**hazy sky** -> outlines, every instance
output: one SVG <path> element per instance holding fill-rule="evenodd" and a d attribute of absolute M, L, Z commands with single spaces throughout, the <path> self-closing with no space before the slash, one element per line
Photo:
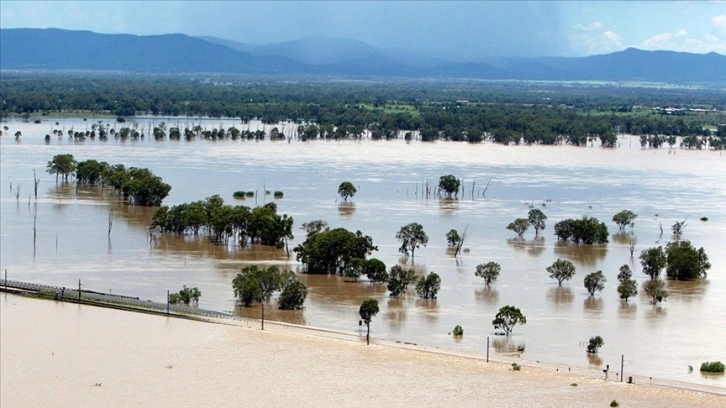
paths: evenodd
<path fill-rule="evenodd" d="M 726 1 L 648 2 L 602 1 L 469 2 L 435 1 L 420 2 L 310 1 L 246 1 L 242 2 L 142 1 L 64 1 L 50 2 L 1 0 L 0 5 L 0 27 L 5 28 L 29 27 L 86 30 L 104 33 L 128 33 L 141 35 L 179 33 L 197 36 L 206 35 L 250 43 L 272 43 L 314 36 L 322 36 L 357 39 L 379 47 L 405 49 L 443 57 L 473 59 L 483 56 L 576 56 L 613 52 L 630 47 L 653 50 L 660 49 L 703 53 L 713 51 L 726 55 Z"/>

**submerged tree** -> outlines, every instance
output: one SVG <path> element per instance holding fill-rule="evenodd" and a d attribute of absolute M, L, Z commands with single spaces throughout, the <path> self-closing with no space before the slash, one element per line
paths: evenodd
<path fill-rule="evenodd" d="M 544 230 L 546 225 L 545 222 L 547 220 L 547 216 L 539 209 L 531 209 L 528 214 L 528 218 L 527 220 L 531 226 L 535 229 L 535 237 L 539 236 L 540 231 Z"/>
<path fill-rule="evenodd" d="M 286 295 L 285 306 L 292 306 L 293 309 L 301 307 L 300 299 L 301 295 L 303 302 L 307 292 L 306 288 L 295 283 L 297 280 L 294 273 L 288 270 L 280 270 L 276 266 L 272 266 L 265 268 L 261 268 L 255 265 L 250 265 L 242 269 L 241 273 L 238 273 L 232 282 L 235 295 L 247 308 L 254 303 L 261 303 L 261 329 L 264 330 L 265 304 L 269 302 L 273 293 L 278 291 L 283 290 L 290 285 L 295 285 L 289 289 Z"/>
<path fill-rule="evenodd" d="M 421 298 L 428 299 L 435 299 L 439 290 L 440 290 L 441 282 L 439 275 L 434 272 L 430 272 L 426 277 L 419 277 L 415 287 L 417 293 Z"/>
<path fill-rule="evenodd" d="M 370 324 L 374 316 L 378 314 L 379 310 L 378 301 L 374 299 L 366 299 L 361 305 L 359 309 L 359 314 L 367 329 L 366 340 L 367 345 L 369 344 L 370 332 Z"/>
<path fill-rule="evenodd" d="M 349 181 L 345 181 L 340 184 L 340 185 L 338 189 L 338 193 L 347 203 L 347 199 L 352 197 L 356 194 L 357 190 L 353 184 Z"/>
<path fill-rule="evenodd" d="M 640 253 L 640 261 L 643 268 L 643 273 L 647 275 L 652 279 L 656 279 L 659 277 L 662 270 L 666 265 L 667 259 L 662 246 L 648 248 Z"/>
<path fill-rule="evenodd" d="M 484 279 L 485 285 L 488 286 L 497 279 L 501 271 L 501 267 L 498 263 L 490 261 L 485 264 L 481 264 L 477 265 L 475 275 L 476 276 Z"/>
<path fill-rule="evenodd" d="M 569 261 L 564 259 L 558 258 L 552 265 L 546 268 L 546 269 L 549 274 L 550 278 L 557 279 L 559 286 L 562 286 L 562 282 L 566 280 L 570 280 L 575 274 L 576 267 Z"/>
<path fill-rule="evenodd" d="M 680 280 L 692 280 L 707 277 L 707 272 L 711 267 L 708 257 L 703 247 L 697 249 L 687 240 L 685 241 L 679 241 L 668 243 L 665 250 L 666 262 L 666 274 L 668 278 Z"/>
<path fill-rule="evenodd" d="M 588 292 L 590 296 L 594 296 L 596 291 L 602 292 L 605 283 L 607 279 L 599 269 L 598 271 L 588 274 L 584 279 L 584 285 Z"/>
<path fill-rule="evenodd" d="M 399 265 L 394 265 L 390 271 L 387 283 L 387 288 L 390 292 L 390 296 L 398 296 L 406 292 L 408 285 L 414 282 L 416 276 L 413 270 L 403 268 Z"/>
<path fill-rule="evenodd" d="M 524 218 L 517 218 L 506 227 L 507 229 L 512 231 L 516 233 L 518 239 L 522 239 L 524 234 L 526 232 L 530 225 L 528 220 Z"/>
<path fill-rule="evenodd" d="M 655 305 L 663 301 L 667 298 L 669 294 L 665 289 L 665 282 L 659 279 L 651 279 L 643 284 L 643 289 L 646 294 L 651 297 L 651 304 Z"/>
<path fill-rule="evenodd" d="M 429 239 L 421 224 L 417 223 L 411 223 L 401 227 L 395 238 L 401 241 L 401 246 L 398 250 L 406 256 L 411 255 L 412 260 L 415 255 L 415 250 L 423 244 L 424 248 L 427 244 Z"/>
<path fill-rule="evenodd" d="M 492 322 L 495 330 L 503 330 L 506 336 L 510 335 L 514 327 L 518 324 L 522 325 L 526 324 L 526 317 L 521 313 L 520 309 L 510 305 L 501 307 Z"/>
<path fill-rule="evenodd" d="M 439 183 L 438 185 L 440 189 L 446 193 L 447 198 L 451 199 L 454 194 L 458 195 L 458 191 L 462 182 L 459 179 L 452 175 L 446 175 L 440 177 Z"/>
<path fill-rule="evenodd" d="M 52 160 L 47 163 L 47 167 L 46 171 L 50 174 L 56 174 L 56 183 L 58 180 L 58 176 L 62 176 L 63 181 L 68 181 L 68 177 L 76 170 L 77 162 L 72 154 L 59 154 L 54 156 Z"/>
<path fill-rule="evenodd" d="M 617 288 L 617 291 L 621 299 L 627 303 L 628 299 L 637 295 L 638 293 L 637 282 L 632 277 L 632 273 L 629 266 L 625 263 L 620 269 L 619 273 L 617 278 L 620 283 Z"/>
<path fill-rule="evenodd" d="M 634 221 L 638 215 L 631 211 L 627 210 L 622 210 L 613 216 L 612 220 L 618 225 L 620 231 L 623 231 L 627 226 L 634 227 Z"/>
<path fill-rule="evenodd" d="M 589 343 L 587 347 L 587 352 L 590 353 L 598 353 L 599 349 L 600 348 L 604 345 L 604 341 L 602 337 L 600 336 L 596 336 L 589 339 Z"/>

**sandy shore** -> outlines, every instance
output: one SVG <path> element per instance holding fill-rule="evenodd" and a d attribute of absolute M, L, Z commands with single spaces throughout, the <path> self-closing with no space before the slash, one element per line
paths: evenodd
<path fill-rule="evenodd" d="M 414 350 L 320 336 L 309 330 L 289 330 L 269 325 L 264 332 L 253 328 L 191 321 L 34 299 L 2 294 L 0 300 L 0 404 L 3 408 L 45 406 L 105 407 L 280 406 L 399 406 L 607 407 L 615 399 L 623 407 L 726 407 L 726 396 L 646 385 L 621 383 L 528 367 L 513 372 L 508 365 Z"/>

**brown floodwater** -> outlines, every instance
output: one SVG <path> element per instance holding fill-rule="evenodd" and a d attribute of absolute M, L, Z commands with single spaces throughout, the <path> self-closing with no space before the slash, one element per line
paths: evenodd
<path fill-rule="evenodd" d="M 439 142 L 369 141 L 317 142 L 191 141 L 75 141 L 51 135 L 52 129 L 87 129 L 97 120 L 51 119 L 38 124 L 10 121 L 0 141 L 0 270 L 13 279 L 73 287 L 80 280 L 85 288 L 165 301 L 167 291 L 195 285 L 203 292 L 198 306 L 257 318 L 260 307 L 243 308 L 235 302 L 231 281 L 243 266 L 253 263 L 283 266 L 299 272 L 300 264 L 283 250 L 258 246 L 243 248 L 210 244 L 204 237 L 148 236 L 148 226 L 154 209 L 128 206 L 109 190 L 58 183 L 44 169 L 55 154 L 72 153 L 77 160 L 95 159 L 128 166 L 147 167 L 173 187 L 164 204 L 174 205 L 220 194 L 227 203 L 253 206 L 273 201 L 295 220 L 295 239 L 290 242 L 291 249 L 305 238 L 300 224 L 316 219 L 372 236 L 379 250 L 372 255 L 390 266 L 404 261 L 421 275 L 433 271 L 441 275 L 442 287 L 437 300 L 419 300 L 411 288 L 405 297 L 389 298 L 385 285 L 328 276 L 299 275 L 309 290 L 305 311 L 280 311 L 267 306 L 267 318 L 294 323 L 360 333 L 358 307 L 365 298 L 378 299 L 381 309 L 370 327 L 375 337 L 485 353 L 488 336 L 494 353 L 520 353 L 527 359 L 598 369 L 607 364 L 618 368 L 623 354 L 627 373 L 726 387 L 724 376 L 702 376 L 698 371 L 701 361 L 726 360 L 726 245 L 726 157 L 719 151 L 641 150 L 636 138 L 621 135 L 619 148 L 552 146 L 509 146 Z M 707 251 L 712 264 L 707 281 L 666 282 L 670 296 L 663 305 L 653 307 L 642 293 L 625 304 L 618 299 L 616 276 L 621 265 L 629 264 L 640 284 L 646 280 L 636 256 L 642 249 L 672 241 L 670 225 L 686 219 L 684 238 Z M 552 226 L 561 219 L 595 216 L 607 224 L 612 237 L 607 245 L 583 246 L 557 243 Z M 417 249 L 414 263 L 401 257 L 395 235 L 400 227 L 411 222 L 420 222 L 430 238 L 428 246 Z M 508 304 L 518 306 L 527 317 L 527 325 L 516 327 L 511 339 L 496 337 L 491 322 L 499 307 Z M 525 217 L 530 207 L 540 208 L 548 217 L 546 228 L 536 240 L 532 229 L 519 241 L 505 226 L 516 218 Z M 465 190 L 455 201 L 424 197 L 424 187 L 446 173 L 463 179 Z M 638 240 L 634 259 L 630 257 L 629 240 L 610 219 L 623 208 L 639 214 L 632 231 Z M 558 258 L 570 259 L 577 268 L 575 278 L 559 287 L 544 269 Z M 242 124 L 237 121 L 145 118 L 138 123 L 201 124 L 206 127 L 260 127 L 261 123 Z M 477 264 L 490 261 L 501 263 L 501 277 L 488 289 L 474 273 Z M 445 234 L 452 228 L 462 231 L 470 228 L 464 252 L 456 259 L 447 248 Z M 601 269 L 608 280 L 603 292 L 589 298 L 583 284 L 584 275 Z M 346 179 L 354 183 L 359 192 L 345 204 L 337 195 L 337 186 Z M 231 197 L 237 191 L 283 191 L 282 200 L 264 194 L 238 201 Z M 606 343 L 597 357 L 586 354 L 587 339 L 600 334 Z M 449 334 L 457 324 L 463 327 L 465 335 L 457 341 Z M 33 193 L 33 169 L 40 180 L 37 200 Z M 10 135 L 22 131 L 19 141 Z M 50 143 L 42 140 L 50 132 Z"/>

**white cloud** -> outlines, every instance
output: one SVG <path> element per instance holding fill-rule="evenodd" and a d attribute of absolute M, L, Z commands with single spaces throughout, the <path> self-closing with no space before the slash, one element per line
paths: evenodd
<path fill-rule="evenodd" d="M 712 24 L 715 28 L 726 31 L 726 14 L 723 14 L 715 16 L 710 20 Z"/>
<path fill-rule="evenodd" d="M 573 27 L 573 30 L 566 34 L 568 40 L 571 48 L 575 53 L 587 55 L 607 53 L 624 49 L 621 35 L 611 30 L 606 30 L 604 24 L 598 20 L 589 24 L 578 24 Z"/>
<path fill-rule="evenodd" d="M 691 35 L 685 29 L 680 29 L 674 32 L 666 32 L 654 35 L 646 39 L 639 47 L 648 50 L 667 50 L 700 53 L 716 52 L 722 54 L 726 53 L 726 41 L 723 37 L 716 34 L 706 34 L 699 37 Z M 726 14 L 724 17 L 724 24 L 726 24 Z M 712 22 L 716 19 L 715 17 Z"/>

